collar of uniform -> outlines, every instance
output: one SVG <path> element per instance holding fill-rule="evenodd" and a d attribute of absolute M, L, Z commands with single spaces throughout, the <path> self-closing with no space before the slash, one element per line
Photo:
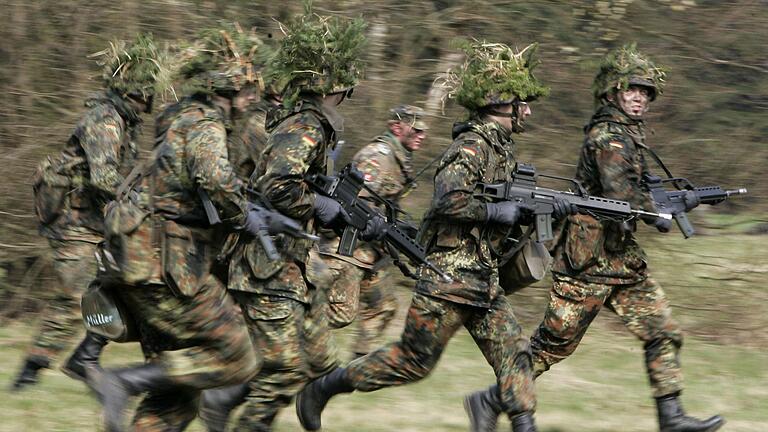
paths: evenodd
<path fill-rule="evenodd" d="M 593 116 L 588 126 L 589 127 L 595 124 L 606 122 L 615 123 L 627 126 L 633 126 L 642 127 L 644 124 L 643 120 L 633 119 L 630 117 L 619 108 L 612 104 L 606 103 L 599 107 Z"/>
<path fill-rule="evenodd" d="M 491 120 L 483 120 L 479 118 L 472 122 L 473 126 L 472 129 L 484 136 L 489 143 L 494 147 L 498 147 L 501 153 L 511 150 L 514 145 L 511 131 L 508 131 L 496 122 Z"/>
<path fill-rule="evenodd" d="M 390 131 L 387 131 L 378 138 L 379 141 L 386 144 L 394 154 L 396 159 L 404 169 L 408 173 L 412 172 L 412 152 L 405 148 L 398 138 Z"/>
<path fill-rule="evenodd" d="M 126 100 L 113 90 L 107 89 L 104 93 L 96 95 L 86 100 L 85 105 L 87 107 L 91 107 L 99 103 L 108 103 L 112 105 L 118 113 L 124 120 L 128 126 L 137 125 L 143 121 L 140 116 Z"/>

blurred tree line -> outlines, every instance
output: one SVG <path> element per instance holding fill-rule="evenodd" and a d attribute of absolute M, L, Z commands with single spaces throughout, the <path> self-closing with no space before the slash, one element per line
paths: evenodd
<path fill-rule="evenodd" d="M 342 105 L 346 120 L 343 138 L 347 143 L 342 160 L 383 130 L 388 108 L 401 103 L 421 104 L 429 110 L 431 127 L 425 149 L 416 156 L 417 169 L 438 155 L 449 144 L 451 123 L 463 117 L 462 110 L 448 103 L 442 112 L 442 91 L 432 86 L 436 76 L 462 60 L 454 48 L 456 38 L 469 37 L 503 42 L 521 48 L 536 40 L 542 61 L 537 74 L 552 90 L 550 97 L 534 103 L 529 131 L 517 140 L 519 159 L 534 162 L 541 172 L 572 175 L 582 137 L 581 129 L 594 109 L 590 86 L 603 53 L 627 41 L 637 41 L 640 48 L 669 69 L 669 81 L 664 95 L 653 104 L 649 122 L 655 133 L 648 140 L 677 176 L 686 176 L 701 184 L 710 183 L 749 187 L 749 198 L 719 206 L 714 212 L 765 211 L 768 185 L 761 181 L 768 166 L 768 116 L 768 0 L 613 0 L 585 1 L 421 0 L 402 2 L 383 0 L 315 0 L 316 11 L 364 17 L 369 21 L 368 75 L 349 102 Z M 301 1 L 221 0 L 40 0 L 34 1 L 0 0 L 5 19 L 0 31 L 0 161 L 4 174 L 0 187 L 0 316 L 35 307 L 34 297 L 51 284 L 46 242 L 37 236 L 31 201 L 30 177 L 42 157 L 59 152 L 82 111 L 83 98 L 100 89 L 97 66 L 86 56 L 104 48 L 111 38 L 131 38 L 138 31 L 151 31 L 161 40 L 190 39 L 198 29 L 215 24 L 217 19 L 236 20 L 246 27 L 254 26 L 267 37 L 280 38 L 279 22 L 300 11 Z M 418 218 L 431 195 L 431 170 L 405 204 Z M 143 137 L 148 144 L 154 126 L 148 117 Z"/>

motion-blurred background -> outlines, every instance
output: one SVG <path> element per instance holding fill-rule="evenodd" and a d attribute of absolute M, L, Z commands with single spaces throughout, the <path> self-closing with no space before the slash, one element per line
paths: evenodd
<path fill-rule="evenodd" d="M 420 105 L 428 110 L 430 130 L 424 149 L 416 155 L 416 170 L 428 163 L 449 144 L 451 123 L 462 118 L 463 112 L 448 101 L 443 112 L 440 90 L 432 86 L 436 75 L 461 61 L 452 41 L 461 36 L 503 42 L 520 48 L 537 41 L 542 62 L 536 73 L 551 89 L 551 96 L 534 103 L 528 131 L 518 139 L 518 159 L 534 163 L 541 172 L 572 176 L 582 138 L 581 129 L 592 113 L 591 83 L 602 55 L 629 40 L 670 71 L 666 91 L 652 106 L 648 121 L 654 132 L 647 140 L 677 176 L 687 177 L 696 183 L 749 188 L 749 196 L 713 207 L 696 209 L 690 217 L 700 234 L 686 241 L 676 230 L 664 236 L 646 230 L 642 234 L 655 276 L 665 287 L 688 337 L 682 354 L 690 389 L 683 397 L 692 413 L 709 414 L 719 410 L 728 417 L 727 431 L 768 431 L 768 354 L 768 292 L 764 286 L 768 275 L 768 179 L 768 0 L 684 0 L 518 1 L 484 0 L 316 0 L 316 11 L 363 17 L 369 22 L 366 78 L 341 110 L 345 117 L 343 162 L 384 128 L 388 108 L 401 103 Z M 107 0 L 0 0 L 0 168 L 0 379 L 10 381 L 53 282 L 46 241 L 37 236 L 31 200 L 31 176 L 40 158 L 59 152 L 80 114 L 84 97 L 99 90 L 98 66 L 86 56 L 104 48 L 112 38 L 131 38 L 137 31 L 150 31 L 163 41 L 189 38 L 218 19 L 234 20 L 279 39 L 279 22 L 302 9 L 300 1 Z M 652 404 L 642 368 L 642 349 L 606 311 L 577 353 L 538 382 L 541 403 L 538 416 L 545 431 L 645 431 L 654 429 Z M 467 430 L 460 407 L 462 393 L 492 382 L 492 374 L 466 334 L 453 342 L 431 383 L 346 399 L 329 411 L 328 424 L 344 431 L 400 431 Z M 98 409 L 82 388 L 52 370 L 44 383 L 26 394 L 0 398 L 8 406 L 0 430 L 93 430 Z M 515 305 L 529 333 L 542 316 L 548 282 L 514 295 Z M 432 193 L 430 169 L 403 205 L 417 218 L 421 216 Z M 108 354 L 118 363 L 125 354 L 139 359 L 137 347 L 116 347 Z M 299 430 L 289 411 L 280 422 L 282 431 Z M 149 116 L 143 131 L 146 151 L 154 128 Z M 397 288 L 405 310 L 409 296 L 407 282 Z M 402 325 L 398 323 L 389 336 L 396 337 Z"/>

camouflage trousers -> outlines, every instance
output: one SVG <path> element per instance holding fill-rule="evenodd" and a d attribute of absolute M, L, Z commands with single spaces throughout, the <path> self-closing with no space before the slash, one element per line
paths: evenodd
<path fill-rule="evenodd" d="M 241 292 L 234 294 L 245 315 L 251 335 L 258 349 L 264 356 L 263 368 L 250 382 L 244 409 L 233 430 L 272 431 L 272 424 L 280 409 L 290 404 L 293 397 L 310 381 L 328 373 L 337 367 L 337 354 L 327 319 L 327 298 L 324 290 L 310 289 L 311 304 L 307 304 L 291 299 L 275 296 Z"/>
<path fill-rule="evenodd" d="M 356 389 L 365 392 L 374 391 L 382 388 L 415 382 L 427 376 L 435 367 L 449 340 L 462 325 L 466 328 L 495 372 L 500 390 L 504 412 L 511 416 L 535 409 L 535 399 L 532 360 L 528 339 L 522 336 L 522 331 L 512 311 L 511 305 L 506 297 L 500 296 L 493 300 L 489 309 L 463 305 L 415 293 L 409 309 L 401 339 L 350 363 L 346 370 L 346 376 Z"/>
<path fill-rule="evenodd" d="M 162 365 L 172 384 L 164 389 L 147 393 L 138 406 L 133 422 L 136 430 L 149 431 L 180 430 L 197 416 L 199 396 L 203 389 L 239 384 L 247 381 L 256 374 L 261 364 L 261 358 L 250 339 L 242 313 L 219 280 L 209 274 L 202 282 L 200 289 L 192 296 L 177 295 L 166 285 L 123 287 L 119 292 L 137 324 L 141 335 L 141 344 L 148 362 L 158 363 Z"/>
<path fill-rule="evenodd" d="M 63 351 L 73 344 L 76 336 L 84 331 L 80 306 L 80 299 L 89 284 L 96 276 L 97 265 L 94 256 L 97 244 L 91 242 L 70 240 L 62 241 L 50 239 L 49 243 L 53 250 L 53 264 L 57 285 L 53 294 L 41 316 L 43 317 L 40 328 L 27 355 L 43 360 L 52 361 Z"/>
<path fill-rule="evenodd" d="M 333 283 L 328 291 L 329 313 L 329 323 L 332 328 L 342 328 L 348 326 L 359 316 L 355 338 L 352 347 L 353 352 L 358 356 L 367 354 L 373 346 L 378 346 L 384 332 L 396 313 L 398 304 L 393 290 L 384 288 L 385 282 L 390 280 L 386 271 L 371 272 L 348 262 L 331 257 L 322 257 L 333 275 Z"/>
<path fill-rule="evenodd" d="M 539 375 L 574 352 L 590 324 L 604 305 L 619 316 L 628 330 L 644 343 L 646 369 L 655 398 L 682 391 L 682 376 L 680 368 L 679 353 L 682 343 L 682 335 L 677 323 L 672 319 L 670 305 L 660 286 L 651 277 L 637 284 L 619 285 L 592 284 L 570 278 L 555 275 L 554 285 L 550 293 L 550 300 L 543 320 L 531 338 L 535 375 Z"/>

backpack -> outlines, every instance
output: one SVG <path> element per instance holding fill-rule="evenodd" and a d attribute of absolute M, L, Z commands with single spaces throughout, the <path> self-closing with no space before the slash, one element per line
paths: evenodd
<path fill-rule="evenodd" d="M 67 196 L 75 187 L 72 180 L 73 168 L 86 162 L 83 157 L 75 157 L 65 162 L 48 157 L 39 164 L 33 178 L 33 201 L 37 218 L 42 225 L 49 225 L 61 215 L 64 210 Z"/>
<path fill-rule="evenodd" d="M 97 255 L 101 279 L 111 283 L 134 285 L 161 283 L 161 228 L 152 203 L 152 182 L 149 175 L 153 171 L 157 149 L 149 159 L 136 166 L 119 187 L 115 199 L 107 204 L 104 210 L 104 240 L 100 245 Z"/>

